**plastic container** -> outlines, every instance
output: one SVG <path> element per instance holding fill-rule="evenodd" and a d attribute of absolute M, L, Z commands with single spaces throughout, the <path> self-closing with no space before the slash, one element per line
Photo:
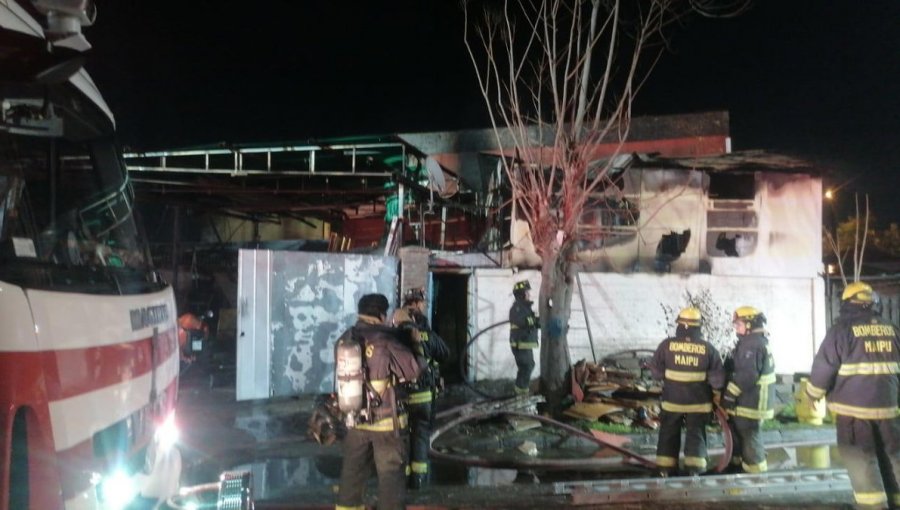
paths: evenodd
<path fill-rule="evenodd" d="M 809 382 L 807 378 L 801 378 L 795 394 L 795 411 L 799 422 L 816 425 L 822 425 L 826 412 L 826 403 L 824 398 L 814 401 L 810 398 L 806 391 L 807 386 Z"/>

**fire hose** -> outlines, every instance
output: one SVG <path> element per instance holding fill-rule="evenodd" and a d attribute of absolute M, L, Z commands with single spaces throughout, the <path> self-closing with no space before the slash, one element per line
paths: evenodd
<path fill-rule="evenodd" d="M 467 376 L 466 371 L 466 361 L 469 350 L 476 340 L 483 334 L 495 328 L 509 323 L 509 320 L 505 320 L 491 325 L 478 332 L 466 343 L 465 348 L 461 350 L 460 355 L 460 364 L 459 362 L 461 380 L 475 393 L 485 398 L 493 399 L 500 398 L 499 396 L 488 394 L 474 386 Z"/>
<path fill-rule="evenodd" d="M 435 440 L 450 429 L 467 422 L 500 415 L 525 417 L 559 428 L 575 436 L 580 437 L 617 452 L 631 460 L 634 465 L 656 471 L 662 469 L 655 462 L 629 450 L 609 443 L 577 428 L 547 417 L 501 410 L 492 410 L 481 413 L 465 415 L 451 420 L 438 428 L 432 433 L 429 443 L 429 455 L 435 459 L 472 466 L 500 468 L 508 466 L 512 468 L 519 467 L 554 469 L 583 469 L 591 464 L 591 459 L 528 459 L 500 461 L 443 452 L 434 449 L 433 444 Z M 733 439 L 729 425 L 727 413 L 720 406 L 716 405 L 713 414 L 722 431 L 724 446 L 724 452 L 717 464 L 711 472 L 721 473 L 728 467 L 733 451 Z M 465 372 L 467 353 L 476 340 L 483 334 L 495 328 L 510 323 L 506 320 L 491 325 L 476 333 L 468 342 L 460 354 L 460 366 L 461 378 L 470 389 L 480 396 L 491 399 L 499 398 L 488 394 L 476 388 L 467 378 Z M 436 418 L 440 419 L 455 414 L 453 409 L 437 414 Z M 636 357 L 638 350 L 620 352 L 615 356 L 630 352 Z"/>
<path fill-rule="evenodd" d="M 722 431 L 724 446 L 724 452 L 718 463 L 712 471 L 718 473 L 722 473 L 728 467 L 732 457 L 734 444 L 731 430 L 728 424 L 728 416 L 725 410 L 718 405 L 714 406 L 714 415 Z"/>
<path fill-rule="evenodd" d="M 489 459 L 475 456 L 454 454 L 434 449 L 434 442 L 447 431 L 470 421 L 481 420 L 497 416 L 508 416 L 535 420 L 560 429 L 576 437 L 582 438 L 615 452 L 626 458 L 629 465 L 656 472 L 661 471 L 661 467 L 655 462 L 641 455 L 596 437 L 575 427 L 547 417 L 505 410 L 489 410 L 484 412 L 463 415 L 450 420 L 433 431 L 429 443 L 429 455 L 432 459 L 469 466 L 516 469 L 517 468 L 559 470 L 585 470 L 598 465 L 593 458 L 571 459 Z M 716 405 L 714 415 L 722 430 L 724 451 L 718 463 L 710 472 L 722 473 L 729 465 L 733 450 L 733 441 L 726 412 L 720 407 Z M 438 418 L 450 416 L 469 406 L 462 406 L 439 413 Z"/>
<path fill-rule="evenodd" d="M 494 460 L 439 451 L 433 447 L 434 442 L 443 434 L 453 428 L 470 421 L 480 420 L 500 415 L 530 419 L 561 429 L 573 436 L 582 438 L 614 451 L 626 457 L 636 466 L 655 471 L 661 469 L 655 462 L 627 449 L 607 442 L 577 428 L 547 417 L 505 410 L 489 410 L 489 411 L 460 416 L 440 426 L 431 435 L 429 445 L 429 455 L 434 459 L 466 465 L 495 468 L 524 468 L 559 469 L 574 469 L 588 467 L 593 459 L 536 459 Z"/>

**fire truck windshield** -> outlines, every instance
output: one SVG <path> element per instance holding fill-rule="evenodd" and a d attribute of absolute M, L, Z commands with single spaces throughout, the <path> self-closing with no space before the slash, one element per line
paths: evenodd
<path fill-rule="evenodd" d="M 109 284 L 122 292 L 122 280 L 134 282 L 148 279 L 148 257 L 133 216 L 133 195 L 113 135 L 112 123 L 92 102 L 68 83 L 55 85 L 18 83 L 10 85 L 0 84 L 0 99 L 3 115 L 0 124 L 0 279 L 30 286 L 57 288 L 73 285 L 77 291 L 107 293 Z"/>

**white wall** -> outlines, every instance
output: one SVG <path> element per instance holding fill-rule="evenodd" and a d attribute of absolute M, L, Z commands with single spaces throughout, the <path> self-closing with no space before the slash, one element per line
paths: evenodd
<path fill-rule="evenodd" d="M 756 196 L 759 225 L 757 229 L 759 238 L 756 249 L 752 255 L 738 258 L 711 257 L 711 274 L 777 277 L 800 277 L 815 278 L 822 270 L 822 189 L 821 180 L 804 174 L 795 174 L 758 172 L 756 181 L 757 191 Z"/>
<path fill-rule="evenodd" d="M 778 374 L 809 371 L 817 347 L 825 333 L 824 296 L 823 284 L 819 278 L 758 278 L 741 276 L 648 274 L 582 273 L 580 277 L 597 359 L 606 355 L 629 349 L 654 349 L 675 328 L 666 321 L 663 305 L 676 309 L 685 305 L 685 291 L 695 294 L 708 289 L 715 302 L 729 315 L 738 306 L 749 305 L 760 309 L 767 315 L 772 349 Z M 540 284 L 540 272 L 523 270 L 514 274 L 510 269 L 478 269 L 473 275 L 474 334 L 498 322 L 508 320 L 508 311 L 513 301 L 512 285 L 523 278 L 531 281 L 535 301 Z M 513 378 L 516 370 L 508 342 L 509 328 L 505 324 L 482 335 L 476 340 L 469 353 L 470 368 L 475 380 Z M 573 297 L 569 336 L 570 353 L 573 363 L 581 359 L 591 360 L 592 356 L 579 294 L 577 290 Z M 539 376 L 539 354 L 534 356 L 538 365 L 533 376 Z"/>

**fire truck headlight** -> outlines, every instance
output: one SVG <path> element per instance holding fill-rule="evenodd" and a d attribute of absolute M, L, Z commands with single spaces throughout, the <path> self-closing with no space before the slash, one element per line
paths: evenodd
<path fill-rule="evenodd" d="M 156 430 L 156 440 L 162 452 L 167 452 L 171 447 L 175 445 L 178 440 L 180 435 L 175 419 L 175 413 L 171 412 Z"/>
<path fill-rule="evenodd" d="M 137 496 L 137 488 L 134 480 L 123 471 L 119 470 L 108 476 L 103 478 L 100 482 L 100 492 L 102 500 L 104 504 L 103 508 L 111 510 L 119 510 L 127 506 Z"/>

